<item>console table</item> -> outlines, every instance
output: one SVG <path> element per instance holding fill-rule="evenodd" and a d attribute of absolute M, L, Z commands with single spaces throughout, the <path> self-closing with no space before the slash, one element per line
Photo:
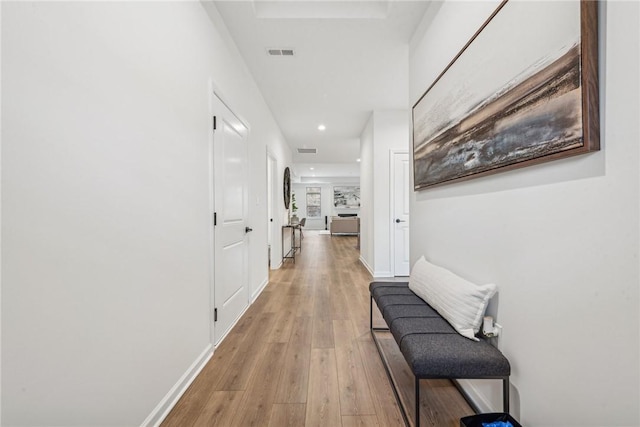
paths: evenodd
<path fill-rule="evenodd" d="M 283 236 L 285 231 L 285 230 L 289 230 L 291 237 L 291 245 L 289 249 L 285 254 L 284 238 L 282 238 L 282 253 L 283 263 L 287 259 L 292 259 L 295 264 L 295 254 L 297 249 L 302 250 L 301 243 L 302 238 L 297 246 L 296 243 L 295 230 L 300 228 L 298 224 L 294 224 L 292 225 L 282 225 Z"/>

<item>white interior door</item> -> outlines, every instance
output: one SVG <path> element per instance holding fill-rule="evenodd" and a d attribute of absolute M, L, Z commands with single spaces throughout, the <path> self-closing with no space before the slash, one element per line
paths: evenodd
<path fill-rule="evenodd" d="M 269 266 L 273 268 L 275 258 L 274 253 L 275 249 L 274 240 L 274 203 L 273 204 L 274 196 L 274 190 L 273 186 L 276 181 L 275 177 L 276 165 L 275 158 L 269 153 L 267 153 L 267 223 L 269 252 Z"/>
<path fill-rule="evenodd" d="M 395 276 L 408 276 L 410 271 L 409 244 L 409 203 L 410 187 L 409 175 L 410 171 L 409 166 L 409 157 L 408 153 L 399 153 L 397 152 L 392 154 L 393 170 L 393 208 L 394 252 L 394 272 Z"/>
<path fill-rule="evenodd" d="M 247 180 L 247 128 L 218 97 L 214 96 L 215 127 L 213 140 L 214 218 L 214 344 L 218 344 L 248 306 L 249 301 L 248 278 L 247 212 L 248 195 Z"/>

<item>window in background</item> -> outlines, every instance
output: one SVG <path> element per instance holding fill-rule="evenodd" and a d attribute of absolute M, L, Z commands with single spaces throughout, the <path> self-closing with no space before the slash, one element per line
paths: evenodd
<path fill-rule="evenodd" d="M 306 187 L 306 202 L 307 218 L 321 218 L 321 187 Z"/>

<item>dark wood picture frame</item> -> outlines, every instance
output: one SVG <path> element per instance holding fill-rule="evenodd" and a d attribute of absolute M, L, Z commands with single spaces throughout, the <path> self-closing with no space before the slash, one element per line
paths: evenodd
<path fill-rule="evenodd" d="M 571 2 L 511 2 L 504 0 L 412 107 L 413 128 L 414 189 L 418 190 L 441 184 L 456 182 L 580 154 L 600 150 L 598 63 L 598 1 L 578 0 Z M 521 35 L 507 33 L 520 31 L 520 26 L 512 20 L 522 15 L 523 23 L 534 18 L 523 12 L 523 4 L 550 9 L 536 12 L 555 22 L 557 31 L 547 28 L 549 19 L 539 22 L 536 37 L 549 39 L 549 45 L 560 44 L 564 39 L 550 39 L 558 34 L 578 39 L 573 45 L 562 45 L 563 50 L 544 52 L 543 57 L 535 57 L 538 40 L 530 51 L 528 46 L 513 46 Z M 522 69 L 518 69 L 518 59 L 502 53 L 517 48 L 534 59 Z M 516 72 L 503 81 L 498 77 L 505 68 L 513 68 Z M 522 40 L 532 40 L 534 34 L 522 36 Z M 489 93 L 481 84 L 494 89 Z M 490 40 L 498 41 L 488 49 Z"/>
<path fill-rule="evenodd" d="M 290 204 L 291 200 L 291 186 L 290 171 L 289 167 L 285 167 L 284 173 L 283 176 L 283 193 L 284 203 L 285 209 L 289 209 Z"/>

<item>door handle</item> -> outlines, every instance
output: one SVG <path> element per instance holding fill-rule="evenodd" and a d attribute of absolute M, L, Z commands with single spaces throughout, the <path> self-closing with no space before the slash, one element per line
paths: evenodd
<path fill-rule="evenodd" d="M 245 227 L 245 233 L 248 233 L 253 231 L 253 229 L 249 227 Z"/>
<path fill-rule="evenodd" d="M 401 220 L 398 218 L 394 221 L 397 223 L 406 222 L 405 220 Z"/>

